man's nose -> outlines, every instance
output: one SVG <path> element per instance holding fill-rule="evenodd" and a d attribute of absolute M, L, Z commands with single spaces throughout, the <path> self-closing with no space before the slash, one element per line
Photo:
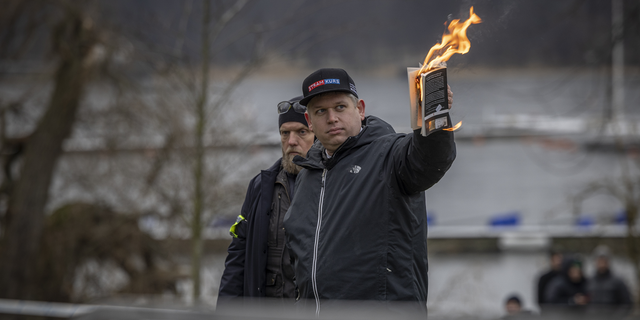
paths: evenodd
<path fill-rule="evenodd" d="M 329 123 L 333 123 L 337 121 L 337 115 L 335 111 L 331 109 L 328 109 L 327 112 L 327 122 Z"/>
<path fill-rule="evenodd" d="M 289 136 L 288 143 L 290 146 L 297 146 L 298 144 L 298 139 L 297 134 L 293 133 L 292 132 Z"/>

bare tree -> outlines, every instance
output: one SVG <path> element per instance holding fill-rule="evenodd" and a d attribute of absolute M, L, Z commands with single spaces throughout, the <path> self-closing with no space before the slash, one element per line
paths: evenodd
<path fill-rule="evenodd" d="M 574 198 L 574 210 L 579 214 L 582 203 L 589 198 L 599 194 L 609 195 L 616 199 L 622 205 L 626 222 L 626 248 L 627 254 L 633 265 L 636 279 L 640 279 L 640 236 L 637 232 L 638 215 L 640 206 L 640 162 L 637 157 L 635 149 L 635 142 L 640 134 L 638 128 L 626 122 L 624 114 L 624 42 L 624 26 L 635 28 L 638 20 L 625 17 L 623 1 L 619 0 L 612 0 L 612 33 L 609 45 L 604 47 L 609 49 L 608 56 L 610 63 L 608 70 L 610 74 L 606 92 L 608 102 L 604 111 L 601 127 L 602 132 L 608 128 L 611 135 L 609 143 L 613 143 L 613 149 L 619 157 L 621 171 L 615 176 L 610 178 L 592 182 L 583 188 Z M 636 293 L 636 311 L 640 306 L 640 287 Z"/>
<path fill-rule="evenodd" d="M 70 135 L 85 85 L 91 71 L 90 59 L 92 50 L 99 39 L 90 19 L 77 7 L 62 5 L 59 19 L 51 32 L 51 38 L 53 45 L 53 53 L 58 59 L 54 79 L 55 85 L 45 112 L 25 147 L 20 174 L 11 193 L 7 211 L 8 222 L 3 245 L 0 285 L 2 296 L 10 298 L 28 298 L 32 289 L 34 273 L 34 262 L 37 258 L 44 220 L 44 209 L 48 199 L 48 192 L 56 163 L 62 152 L 62 143 Z"/>
<path fill-rule="evenodd" d="M 626 249 L 627 255 L 631 261 L 634 268 L 636 279 L 640 279 L 640 234 L 638 234 L 638 224 L 640 200 L 640 163 L 634 153 L 633 148 L 628 148 L 631 144 L 625 143 L 619 135 L 616 142 L 616 147 L 617 151 L 620 156 L 621 168 L 620 172 L 613 177 L 601 179 L 590 183 L 574 196 L 574 211 L 579 215 L 582 204 L 585 200 L 598 195 L 606 195 L 611 196 L 617 200 L 621 205 L 624 211 L 624 217 L 626 221 Z M 640 298 L 640 287 L 635 294 L 636 300 L 636 307 Z"/>

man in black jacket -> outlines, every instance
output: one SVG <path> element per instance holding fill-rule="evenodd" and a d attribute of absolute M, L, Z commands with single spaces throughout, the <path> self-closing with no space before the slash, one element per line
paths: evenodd
<path fill-rule="evenodd" d="M 295 260 L 296 283 L 301 295 L 300 307 L 310 307 L 319 315 L 322 307 L 343 300 L 410 301 L 422 311 L 426 310 L 428 280 L 426 204 L 424 191 L 439 181 L 452 164 L 456 153 L 452 132 L 440 131 L 425 137 L 417 130 L 410 134 L 397 134 L 389 124 L 374 116 L 365 116 L 365 102 L 358 97 L 354 81 L 343 69 L 320 69 L 306 78 L 303 83 L 304 98 L 299 102 L 307 107 L 306 119 L 318 140 L 309 151 L 307 158 L 295 157 L 293 162 L 307 169 L 300 172 L 296 184 L 296 194 L 284 221 L 288 243 Z M 400 111 L 405 109 L 400 106 L 393 106 Z"/>
<path fill-rule="evenodd" d="M 292 163 L 292 158 L 297 155 L 305 157 L 314 140 L 314 135 L 310 132 L 304 114 L 306 108 L 298 103 L 302 96 L 278 104 L 280 136 L 283 156 L 273 166 L 263 171 L 251 180 L 241 212 L 230 231 L 233 238 L 229 247 L 219 291 L 218 306 L 237 297 L 258 297 L 295 298 L 294 273 L 289 254 L 285 247 L 285 239 L 282 221 L 293 197 L 296 177 L 301 168 Z"/>
<path fill-rule="evenodd" d="M 590 308 L 592 313 L 611 319 L 617 319 L 627 316 L 633 305 L 631 295 L 626 285 L 622 279 L 612 273 L 610 266 L 611 252 L 607 246 L 601 245 L 594 249 L 595 259 L 595 275 L 588 281 L 587 289 L 589 294 L 591 307 Z"/>
<path fill-rule="evenodd" d="M 575 314 L 579 314 L 585 311 L 586 307 L 589 303 L 589 297 L 587 289 L 587 281 L 583 274 L 582 261 L 575 257 L 569 257 L 563 261 L 562 271 L 561 274 L 553 279 L 548 285 L 545 294 L 545 302 L 549 304 L 546 309 L 555 312 L 570 312 Z"/>
<path fill-rule="evenodd" d="M 562 263 L 563 261 L 563 256 L 561 252 L 555 251 L 550 251 L 550 268 L 547 272 L 540 276 L 537 287 L 537 302 L 541 310 L 544 308 L 546 303 L 545 298 L 547 287 L 552 280 L 557 276 L 561 274 Z"/>

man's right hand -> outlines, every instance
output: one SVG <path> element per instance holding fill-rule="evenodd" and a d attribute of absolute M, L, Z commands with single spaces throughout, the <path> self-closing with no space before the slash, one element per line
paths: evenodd
<path fill-rule="evenodd" d="M 588 298 L 586 295 L 579 293 L 575 295 L 574 296 L 574 303 L 577 305 L 587 305 L 588 303 Z"/>

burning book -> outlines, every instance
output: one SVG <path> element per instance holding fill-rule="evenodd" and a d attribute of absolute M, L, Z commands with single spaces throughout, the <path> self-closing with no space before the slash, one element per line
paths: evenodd
<path fill-rule="evenodd" d="M 420 68 L 408 68 L 408 74 L 410 86 L 411 100 L 411 111 L 412 129 L 418 129 L 422 128 L 421 135 L 426 136 L 433 132 L 452 127 L 449 111 L 448 104 L 447 76 L 446 67 L 435 68 L 419 74 Z"/>
<path fill-rule="evenodd" d="M 481 19 L 473 11 L 471 6 L 469 18 L 461 23 L 458 18 L 449 23 L 448 33 L 443 34 L 442 42 L 432 47 L 426 57 L 423 64 L 420 68 L 407 68 L 410 93 L 411 115 L 411 126 L 413 130 L 420 129 L 423 136 L 427 136 L 432 133 L 441 130 L 454 131 L 460 127 L 461 123 L 452 126 L 449 110 L 449 105 L 446 62 L 455 53 L 466 54 L 470 48 L 470 42 L 466 35 L 467 28 L 472 24 L 480 23 Z"/>

